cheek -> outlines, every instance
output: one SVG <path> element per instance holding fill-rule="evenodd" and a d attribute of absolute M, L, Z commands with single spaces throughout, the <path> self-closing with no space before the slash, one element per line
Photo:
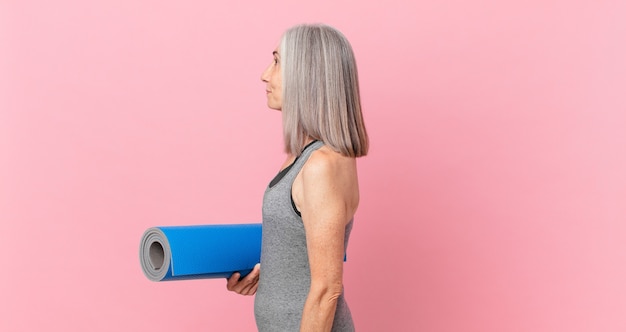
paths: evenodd
<path fill-rule="evenodd" d="M 279 92 L 273 94 L 274 104 L 277 109 L 280 109 L 282 106 L 282 95 L 279 90 Z"/>
<path fill-rule="evenodd" d="M 276 89 L 280 89 L 281 87 L 281 75 L 280 70 L 274 70 L 272 74 L 272 84 Z"/>
<path fill-rule="evenodd" d="M 281 86 L 277 86 L 275 89 L 273 94 L 274 96 L 277 100 L 281 100 L 282 98 L 282 91 L 280 87 Z"/>

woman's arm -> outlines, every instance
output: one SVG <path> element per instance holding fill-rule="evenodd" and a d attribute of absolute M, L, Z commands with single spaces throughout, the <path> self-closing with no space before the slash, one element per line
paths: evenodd
<path fill-rule="evenodd" d="M 301 212 L 305 229 L 311 276 L 311 286 L 304 306 L 300 331 L 331 331 L 338 298 L 342 293 L 343 288 L 342 281 L 343 267 L 345 226 L 352 217 L 358 204 L 358 187 L 356 179 L 356 164 L 354 159 L 341 156 L 335 152 L 326 150 L 322 148 L 311 155 L 294 184 L 294 201 Z"/>

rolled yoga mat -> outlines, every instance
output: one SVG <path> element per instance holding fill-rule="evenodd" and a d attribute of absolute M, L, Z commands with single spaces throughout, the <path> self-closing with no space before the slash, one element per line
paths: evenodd
<path fill-rule="evenodd" d="M 228 278 L 235 272 L 240 272 L 242 276 L 248 274 L 260 260 L 261 242 L 261 224 L 253 224 L 206 225 L 155 227 L 147 229 L 142 236 L 139 255 L 142 269 L 147 278 L 153 281 L 184 280 L 210 278 Z"/>

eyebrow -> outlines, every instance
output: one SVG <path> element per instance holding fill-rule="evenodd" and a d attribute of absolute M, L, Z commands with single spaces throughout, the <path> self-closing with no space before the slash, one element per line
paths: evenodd
<path fill-rule="evenodd" d="M 275 56 L 280 56 L 278 52 L 277 51 L 273 51 L 272 54 Z"/>

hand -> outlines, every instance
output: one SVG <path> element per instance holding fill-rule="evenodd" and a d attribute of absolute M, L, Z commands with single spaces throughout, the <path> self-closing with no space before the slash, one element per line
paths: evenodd
<path fill-rule="evenodd" d="M 242 295 L 253 295 L 256 293 L 258 286 L 260 271 L 260 264 L 256 264 L 251 272 L 246 276 L 240 280 L 240 273 L 236 272 L 228 279 L 227 284 L 227 289 Z"/>

